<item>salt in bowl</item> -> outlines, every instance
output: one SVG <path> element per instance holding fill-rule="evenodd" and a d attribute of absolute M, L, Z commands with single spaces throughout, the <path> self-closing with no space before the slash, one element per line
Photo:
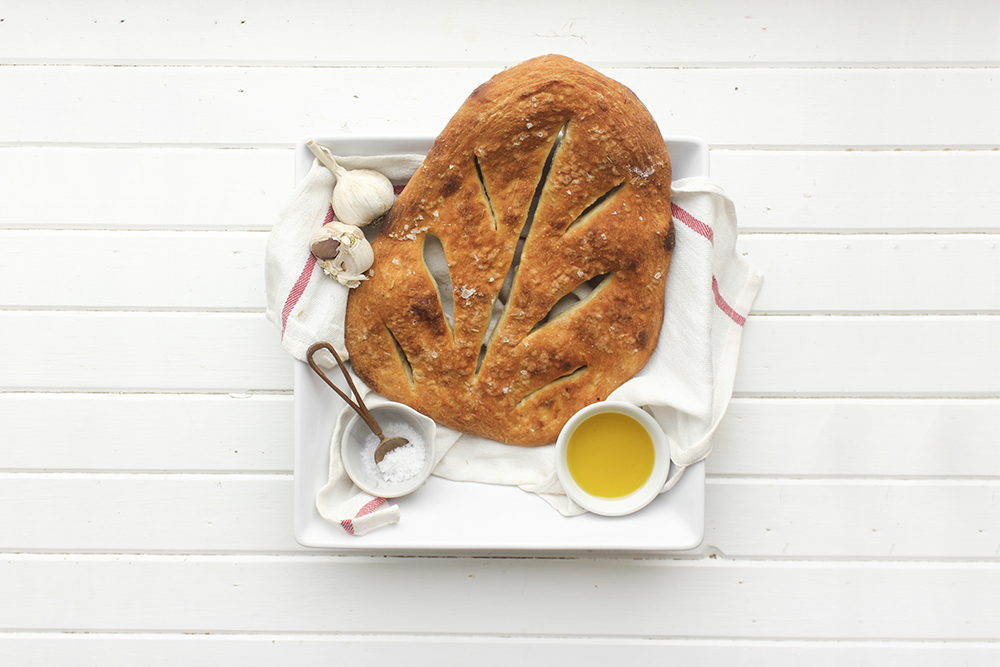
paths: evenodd
<path fill-rule="evenodd" d="M 374 496 L 386 498 L 396 498 L 413 492 L 425 483 L 433 471 L 435 455 L 436 423 L 432 419 L 401 403 L 386 403 L 369 407 L 370 411 L 387 437 L 402 435 L 418 450 L 422 448 L 424 452 L 422 465 L 416 466 L 416 453 L 409 445 L 387 454 L 381 465 L 390 472 L 389 479 L 374 462 L 374 450 L 379 440 L 360 416 L 356 415 L 347 423 L 341 442 L 341 459 L 348 475 L 358 488 Z M 408 478 L 394 482 L 393 478 L 406 477 L 411 474 Z"/>

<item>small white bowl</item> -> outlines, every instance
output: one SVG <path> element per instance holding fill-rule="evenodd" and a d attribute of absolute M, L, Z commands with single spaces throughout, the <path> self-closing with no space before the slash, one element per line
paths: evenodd
<path fill-rule="evenodd" d="M 662 429 L 649 414 L 637 406 L 625 402 L 605 401 L 589 405 L 578 412 L 567 422 L 561 431 L 556 444 L 556 469 L 559 480 L 570 499 L 592 513 L 608 516 L 621 516 L 635 512 L 649 504 L 658 494 L 666 482 L 670 467 L 669 449 L 667 439 Z M 651 474 L 643 485 L 631 493 L 616 497 L 595 496 L 582 489 L 572 476 L 567 461 L 567 449 L 570 438 L 580 424 L 596 414 L 609 412 L 624 414 L 636 420 L 650 435 L 654 449 L 654 461 Z"/>
<path fill-rule="evenodd" d="M 395 403 L 386 403 L 369 407 L 370 411 L 388 438 L 399 434 L 395 427 L 403 423 L 421 436 L 426 453 L 423 468 L 413 477 L 401 482 L 391 482 L 384 479 L 378 469 L 366 465 L 362 458 L 366 440 L 375 437 L 368 426 L 357 414 L 350 420 L 345 429 L 341 443 L 341 459 L 348 475 L 359 489 L 374 496 L 386 498 L 396 498 L 413 492 L 425 483 L 433 471 L 435 454 L 436 423 L 432 419 L 403 404 Z"/>

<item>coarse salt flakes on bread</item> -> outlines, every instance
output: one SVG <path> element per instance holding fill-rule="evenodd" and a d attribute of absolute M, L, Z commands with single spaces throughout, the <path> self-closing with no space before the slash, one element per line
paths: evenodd
<path fill-rule="evenodd" d="M 425 161 L 397 199 L 373 244 L 375 259 L 370 278 L 350 293 L 346 317 L 346 342 L 355 371 L 375 392 L 409 405 L 450 428 L 515 445 L 534 446 L 554 443 L 562 426 L 580 408 L 604 398 L 643 367 L 656 347 L 663 316 L 665 282 L 674 241 L 670 203 L 671 165 L 660 130 L 644 106 L 627 87 L 569 58 L 551 55 L 532 59 L 503 71 L 473 91 L 436 140 Z"/>

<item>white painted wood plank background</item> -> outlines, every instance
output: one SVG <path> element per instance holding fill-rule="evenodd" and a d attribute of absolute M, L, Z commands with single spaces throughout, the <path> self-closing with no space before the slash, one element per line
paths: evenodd
<path fill-rule="evenodd" d="M 8 310 L 0 313 L 0 348 L 19 351 L 6 363 L 0 389 L 11 391 L 155 391 L 159 390 L 208 392 L 289 391 L 292 387 L 292 370 L 270 323 L 259 313 Z M 869 315 L 812 317 L 797 315 L 751 316 L 744 334 L 735 392 L 752 396 L 875 396 L 940 397 L 944 395 L 982 397 L 1000 394 L 1000 315 L 982 315 L 873 317 Z M 975 351 L 976 363 L 969 363 L 969 351 Z"/>
<path fill-rule="evenodd" d="M 36 66 L 0 67 L 0 87 L 25 91 L 0 110 L 0 144 L 13 145 L 14 139 L 34 144 L 123 146 L 158 145 L 230 147 L 272 147 L 289 145 L 302 136 L 339 132 L 352 135 L 435 136 L 472 89 L 502 68 L 393 68 L 138 67 Z M 697 135 L 720 147 L 868 148 L 987 149 L 1000 143 L 1000 132 L 992 112 L 1000 102 L 1000 72 L 993 68 L 911 68 L 871 69 L 735 68 L 691 69 L 626 67 L 603 70 L 631 88 L 644 102 L 665 133 Z"/>
<path fill-rule="evenodd" d="M 288 168 L 292 160 L 292 147 L 274 149 L 122 148 L 0 147 L 0 180 L 9 185 L 11 196 L 0 201 L 7 229 L 268 230 L 287 197 L 293 180 Z M 1000 155 L 997 151 L 875 150 L 832 151 L 725 149 L 711 150 L 712 172 L 739 206 L 741 233 L 772 232 L 879 233 L 995 231 L 1000 200 Z"/>
<path fill-rule="evenodd" d="M 845 8 L 816 0 L 797 3 L 728 0 L 706 3 L 688 1 L 667 5 L 625 0 L 611 6 L 592 0 L 563 4 L 515 0 L 505 4 L 506 12 L 491 12 L 492 3 L 475 0 L 458 5 L 436 2 L 418 8 L 407 3 L 294 2 L 280 8 L 237 1 L 207 3 L 185 0 L 170 7 L 136 6 L 126 0 L 117 0 L 90 7 L 47 1 L 29 7 L 13 3 L 5 9 L 1 56 L 5 62 L 115 64 L 188 63 L 285 65 L 292 64 L 350 66 L 507 64 L 542 52 L 555 51 L 601 64 L 735 64 L 766 67 L 775 63 L 870 66 L 909 64 L 992 65 L 1000 56 L 995 40 L 996 5 L 980 0 L 905 3 L 852 3 Z"/>
<path fill-rule="evenodd" d="M 492 665 L 521 661 L 700 665 L 995 664 L 1000 660 L 1000 27 L 998 1 L 871 2 L 512 2 L 504 13 L 492 3 L 199 2 L 13 3 L 0 0 L 0 442 L 0 654 L 5 664 L 207 664 L 262 665 L 455 661 Z M 266 234 L 292 186 L 292 143 L 306 134 L 434 136 L 472 88 L 506 65 L 547 51 L 564 53 L 600 68 L 637 91 L 666 133 L 699 135 L 712 145 L 712 173 L 736 202 L 742 234 L 739 248 L 767 277 L 747 326 L 734 398 L 708 461 L 705 543 L 695 553 L 648 558 L 344 557 L 301 548 L 292 537 L 292 405 L 290 364 L 263 312 L 262 260 Z"/>
<path fill-rule="evenodd" d="M 592 664 L 611 664 L 626 654 L 637 664 L 662 664 L 665 657 L 690 667 L 710 667 L 722 664 L 767 664 L 777 667 L 797 667 L 804 664 L 820 667 L 838 667 L 861 656 L 861 665 L 937 666 L 946 663 L 967 665 L 988 664 L 995 648 L 988 642 L 950 641 L 946 643 L 919 641 L 840 640 L 672 639 L 648 638 L 638 641 L 601 637 L 455 637 L 443 648 L 439 638 L 415 635 L 321 634 L 233 634 L 173 635 L 142 633 L 98 633 L 55 635 L 21 632 L 0 639 L 11 660 L 20 664 L 41 664 L 70 655 L 99 664 L 134 661 L 153 666 L 171 666 L 181 662 L 188 664 L 224 664 L 235 662 L 249 667 L 278 664 L 284 661 L 300 665 L 327 665 L 331 656 L 350 664 L 387 664 L 402 655 L 415 664 L 431 664 L 445 659 L 491 667 L 502 667 L 514 662 L 540 661 L 551 665 L 572 656 L 585 655 Z"/>
<path fill-rule="evenodd" d="M 260 272 L 268 236 L 264 233 L 77 230 L 0 230 L 0 263 L 21 280 L 0 284 L 0 303 L 12 309 L 71 309 L 259 311 L 266 303 Z M 1000 234 L 754 234 L 741 237 L 738 249 L 776 284 L 756 300 L 754 312 L 771 314 L 872 312 L 895 313 L 983 313 L 1000 311 Z M 43 249 L 48 261 L 37 262 L 37 249 Z"/>

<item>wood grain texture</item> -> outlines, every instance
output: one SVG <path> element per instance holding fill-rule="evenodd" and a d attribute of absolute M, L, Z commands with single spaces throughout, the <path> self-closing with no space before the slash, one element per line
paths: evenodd
<path fill-rule="evenodd" d="M 944 232 L 995 232 L 1000 226 L 1000 193 L 993 185 L 1000 181 L 1000 151 L 859 151 L 855 150 L 795 151 L 713 150 L 711 154 L 713 180 L 719 181 L 736 204 L 741 232 L 795 232 L 906 233 L 915 231 Z"/>
<path fill-rule="evenodd" d="M 0 390 L 93 390 L 114 391 L 233 392 L 287 390 L 292 389 L 292 360 L 281 348 L 277 332 L 261 313 L 141 313 L 107 312 L 1 311 L 0 316 L 0 344 L 19 351 L 17 358 L 10 360 L 0 382 Z"/>
<path fill-rule="evenodd" d="M 216 313 L 88 311 L 0 311 L 0 347 L 18 351 L 18 357 L 9 360 L 0 379 L 0 391 L 109 391 L 234 392 L 291 390 L 291 360 L 281 348 L 277 331 L 260 313 Z M 996 397 L 1000 392 L 1000 316 L 751 316 L 747 322 L 735 384 L 736 395 L 745 396 Z M 968 350 L 975 350 L 977 363 L 967 363 Z"/>
<path fill-rule="evenodd" d="M 0 392 L 0 413 L 5 415 L 3 471 L 128 472 L 213 472 L 288 473 L 292 472 L 293 395 L 216 394 Z M 993 399 L 734 398 L 715 436 L 713 452 L 707 462 L 709 476 L 827 478 L 981 478 L 1000 475 L 1000 401 Z"/>
<path fill-rule="evenodd" d="M 0 279 L 0 304 L 11 309 L 31 308 L 66 309 L 260 311 L 266 304 L 263 276 L 267 234 L 254 232 L 26 231 L 0 231 Z M 768 278 L 753 307 L 756 313 L 778 314 L 797 313 L 1000 313 L 1000 234 L 954 235 L 888 235 L 753 234 L 741 237 L 736 249 Z M 48 261 L 38 262 L 38 251 L 44 252 Z"/>
<path fill-rule="evenodd" d="M 263 311 L 266 306 L 264 264 L 267 234 L 258 232 L 170 232 L 68 231 L 0 232 L 0 261 L 4 265 L 3 273 L 11 277 L 0 288 L 0 302 L 11 308 L 153 310 Z M 44 251 L 48 261 L 38 262 L 38 251 Z"/>
<path fill-rule="evenodd" d="M 837 395 L 881 397 L 895 395 L 922 397 L 964 396 L 971 397 L 996 397 L 1000 390 L 1000 322 L 996 316 L 903 316 L 899 317 L 831 316 L 827 317 L 774 316 L 755 318 L 745 329 L 735 387 L 736 395 L 779 396 L 814 396 Z"/>
<path fill-rule="evenodd" d="M 869 313 L 890 314 L 938 312 L 943 313 L 1000 313 L 1000 235 L 883 235 L 753 234 L 739 238 L 737 250 L 766 276 L 766 282 L 754 303 L 754 312 L 765 314 L 804 313 Z"/>
<path fill-rule="evenodd" d="M 179 2 L 168 7 L 137 7 L 123 0 L 88 7 L 41 1 L 31 8 L 6 7 L 0 27 L 0 63 L 89 63 L 93 64 L 184 63 L 333 66 L 464 66 L 476 64 L 504 65 L 543 53 L 556 52 L 597 64 L 711 65 L 728 64 L 763 67 L 773 64 L 839 65 L 973 63 L 994 62 L 1000 55 L 994 39 L 999 13 L 995 3 L 967 0 L 946 4 L 932 2 L 909 3 L 906 12 L 891 4 L 851 3 L 850 10 L 818 1 L 789 4 L 774 0 L 675 3 L 652 6 L 640 0 L 626 0 L 612 6 L 594 1 L 540 4 L 523 0 L 506 3 L 507 12 L 491 12 L 491 3 L 474 0 L 457 5 L 437 0 L 420 4 L 373 3 L 362 6 L 344 2 L 302 2 L 260 6 L 238 2 Z M 379 49 L 373 49 L 368 38 L 372 30 L 377 31 Z"/>
<path fill-rule="evenodd" d="M 846 663 L 887 667 L 936 667 L 944 660 L 963 665 L 993 665 L 1000 656 L 1000 651 L 994 643 L 969 641 L 690 639 L 571 637 L 437 635 L 257 633 L 101 633 L 17 632 L 0 635 L 0 651 L 18 665 L 140 663 L 154 667 L 171 667 L 177 664 L 212 667 L 232 662 L 247 667 L 283 667 L 291 662 L 305 666 L 329 664 L 333 660 L 344 663 L 383 664 L 404 658 L 419 665 L 446 660 L 489 667 L 504 667 L 514 661 L 543 661 L 550 664 L 568 660 L 580 665 L 604 665 L 623 660 L 634 666 L 661 665 L 667 661 L 694 667 L 713 667 L 720 664 L 765 664 L 775 667 L 797 667 L 804 664 L 820 667 L 839 667 Z"/>
<path fill-rule="evenodd" d="M 0 225 L 7 229 L 18 228 L 46 229 L 269 230 L 294 189 L 292 148 L 224 150 L 181 148 L 47 148 L 0 147 L 0 179 L 9 186 L 0 202 Z"/>
<path fill-rule="evenodd" d="M 839 562 L 688 560 L 572 559 L 471 559 L 298 556 L 94 555 L 90 556 L 10 554 L 0 564 L 0 625 L 21 630 L 71 628 L 77 631 L 147 631 L 359 633 L 374 630 L 396 634 L 433 634 L 446 627 L 450 633 L 501 636 L 589 636 L 631 638 L 706 637 L 812 639 L 980 640 L 993 639 L 1000 600 L 993 594 L 1000 582 L 997 563 Z M 54 607 L 32 591 L 58 591 L 60 604 Z M 385 614 L 385 595 L 392 593 L 395 613 Z"/>
<path fill-rule="evenodd" d="M 0 393 L 0 408 L 7 431 L 2 462 L 3 470 L 64 471 L 252 472 L 291 472 L 293 468 L 292 442 L 294 430 L 293 395 L 118 393 L 44 393 Z"/>
<path fill-rule="evenodd" d="M 7 147 L 0 147 L 0 179 L 9 186 L 0 202 L 0 226 L 5 229 L 269 230 L 292 193 L 292 148 L 259 149 L 39 147 Z M 736 204 L 741 232 L 809 232 L 832 233 L 995 232 L 999 226 L 1000 192 L 993 185 L 1000 180 L 1000 151 L 727 150 L 711 149 L 711 172 Z"/>
<path fill-rule="evenodd" d="M 293 145 L 300 137 L 313 135 L 436 136 L 469 94 L 501 68 L 319 68 L 26 66 L 0 67 L 0 88 L 18 91 L 17 103 L 0 107 L 0 146 L 18 143 L 72 145 L 240 147 L 273 147 Z M 695 135 L 718 147 L 809 147 L 993 149 L 1000 145 L 1000 129 L 993 121 L 1000 110 L 1000 73 L 992 68 L 851 69 L 666 69 L 621 68 L 601 70 L 632 89 L 650 111 L 664 134 Z"/>
<path fill-rule="evenodd" d="M 713 452 L 706 465 L 710 475 L 769 475 L 818 478 L 823 476 L 912 478 L 917 477 L 995 477 L 1000 475 L 1000 402 L 996 399 L 870 399 L 734 398 L 715 436 Z"/>
<path fill-rule="evenodd" d="M 290 475 L 141 474 L 137 473 L 10 473 L 0 475 L 0 520 L 6 528 L 0 538 L 0 550 L 12 552 L 199 553 L 279 553 L 301 551 L 292 534 L 292 481 Z M 994 559 L 1000 556 L 1000 483 L 994 480 L 816 480 L 711 478 L 706 491 L 706 535 L 703 552 L 718 552 L 732 558 L 897 558 Z M 540 504 L 539 511 L 554 511 Z M 405 500 L 400 508 L 405 520 Z"/>

